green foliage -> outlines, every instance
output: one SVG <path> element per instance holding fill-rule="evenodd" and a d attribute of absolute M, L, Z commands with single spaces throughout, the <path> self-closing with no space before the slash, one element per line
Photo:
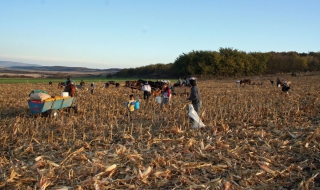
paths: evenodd
<path fill-rule="evenodd" d="M 158 64 L 135 68 L 124 69 L 117 73 L 116 76 L 121 77 L 152 77 L 156 78 L 177 77 L 199 76 L 216 77 L 220 76 L 224 77 L 229 76 L 249 76 L 273 73 L 284 72 L 309 71 L 316 71 L 320 70 L 320 52 L 311 52 L 308 54 L 304 53 L 300 54 L 296 52 L 267 52 L 269 53 L 253 52 L 247 53 L 236 49 L 228 48 L 220 48 L 219 52 L 215 51 L 192 51 L 188 53 L 183 53 L 177 57 L 174 63 L 166 64 Z"/>

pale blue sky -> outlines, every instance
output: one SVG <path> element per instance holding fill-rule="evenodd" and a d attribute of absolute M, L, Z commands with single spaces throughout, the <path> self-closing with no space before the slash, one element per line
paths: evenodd
<path fill-rule="evenodd" d="M 267 52 L 272 51 L 281 52 L 296 51 L 300 53 L 316 52 L 320 51 L 320 0 L 314 0 L 105 0 L 101 1 L 97 0 L 0 0 L 0 61 L 16 61 L 44 65 L 81 66 L 100 69 L 115 68 L 130 68 L 159 63 L 173 63 L 179 55 L 195 50 L 204 50 L 219 51 L 219 48 L 231 48 L 247 52 Z"/>

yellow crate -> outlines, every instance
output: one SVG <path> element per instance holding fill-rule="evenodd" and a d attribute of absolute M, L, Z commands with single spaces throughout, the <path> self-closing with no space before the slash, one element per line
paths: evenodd
<path fill-rule="evenodd" d="M 57 100 L 54 98 L 49 98 L 43 101 L 47 102 Z"/>
<path fill-rule="evenodd" d="M 62 96 L 54 96 L 55 99 L 58 100 L 64 99 L 64 97 Z"/>

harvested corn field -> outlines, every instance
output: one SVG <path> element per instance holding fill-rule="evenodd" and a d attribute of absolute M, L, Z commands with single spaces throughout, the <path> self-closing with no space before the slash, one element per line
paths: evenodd
<path fill-rule="evenodd" d="M 77 113 L 71 109 L 61 109 L 57 117 L 48 117 L 31 114 L 27 102 L 30 91 L 37 89 L 46 90 L 52 96 L 61 94 L 61 89 L 43 84 L 0 84 L 0 99 L 0 189 L 7 189 L 139 189 L 288 189 L 314 189 L 320 187 L 320 143 L 320 122 L 319 75 L 292 77 L 287 76 L 291 81 L 291 88 L 288 95 L 281 92 L 281 88 L 271 85 L 267 77 L 262 85 L 248 85 L 237 88 L 234 79 L 224 80 L 198 81 L 202 97 L 201 118 L 206 127 L 201 129 L 192 129 L 187 113 L 188 103 L 185 96 L 172 96 L 171 108 L 162 110 L 155 100 L 151 99 L 148 104 L 142 99 L 144 93 L 140 91 L 133 92 L 140 101 L 140 108 L 134 112 L 132 123 L 129 118 L 125 104 L 132 92 L 130 88 L 123 87 L 97 88 L 93 95 L 88 91 L 78 91 L 76 104 L 82 109 Z"/>

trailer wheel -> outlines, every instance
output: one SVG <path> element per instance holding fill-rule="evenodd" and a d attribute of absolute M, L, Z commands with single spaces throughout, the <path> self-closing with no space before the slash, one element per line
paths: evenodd
<path fill-rule="evenodd" d="M 50 110 L 49 115 L 50 117 L 54 118 L 58 116 L 59 115 L 58 111 L 59 112 L 58 110 Z"/>

